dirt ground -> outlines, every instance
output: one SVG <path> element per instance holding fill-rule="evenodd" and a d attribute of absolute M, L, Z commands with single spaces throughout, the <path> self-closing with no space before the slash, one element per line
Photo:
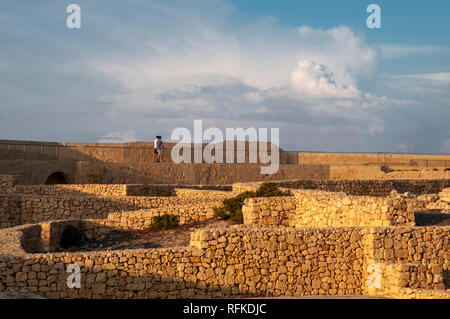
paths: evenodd
<path fill-rule="evenodd" d="M 415 214 L 415 218 L 416 226 L 449 226 L 450 224 L 450 214 L 448 213 L 441 213 L 441 210 L 437 209 L 433 210 L 431 210 L 424 212 L 416 212 Z"/>
<path fill-rule="evenodd" d="M 201 229 L 207 229 L 219 227 L 227 227 L 233 224 L 229 221 L 217 220 L 207 220 L 205 221 L 181 225 L 173 229 L 156 231 L 125 231 L 117 230 L 107 234 L 102 237 L 92 240 L 88 240 L 80 247 L 72 247 L 64 251 L 82 251 L 110 250 L 149 248 L 168 248 L 188 246 L 190 242 L 190 238 L 191 232 Z M 416 226 L 446 226 L 450 225 L 450 214 L 446 213 L 441 213 L 440 210 L 430 210 L 428 211 L 415 213 Z"/>
<path fill-rule="evenodd" d="M 193 231 L 205 228 L 207 229 L 219 227 L 226 227 L 233 224 L 231 222 L 220 220 L 209 220 L 205 221 L 181 225 L 172 229 L 156 231 L 121 231 L 119 230 L 106 234 L 104 238 L 100 238 L 86 241 L 81 247 L 72 247 L 64 251 L 84 251 L 107 250 L 132 249 L 146 248 L 177 247 L 188 246 L 190 242 L 190 236 Z"/>

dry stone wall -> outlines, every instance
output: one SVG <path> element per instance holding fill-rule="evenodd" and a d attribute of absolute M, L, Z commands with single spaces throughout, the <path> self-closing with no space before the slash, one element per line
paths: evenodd
<path fill-rule="evenodd" d="M 291 190 L 293 196 L 285 197 L 250 198 L 245 201 L 243 209 L 244 224 L 254 227 L 281 227 L 285 226 L 298 227 L 330 227 L 353 226 L 415 226 L 413 211 L 407 211 L 407 201 L 401 197 L 389 197 L 385 198 L 368 196 L 349 196 L 343 193 L 337 193 L 309 190 Z"/>
<path fill-rule="evenodd" d="M 308 190 L 291 190 L 295 200 L 296 210 L 295 214 L 296 218 L 295 226 L 300 227 L 320 227 L 361 226 L 414 226 L 414 213 L 407 210 L 407 204 L 406 200 L 400 197 L 391 197 L 355 196 L 349 196 L 343 193 L 314 191 Z"/>
<path fill-rule="evenodd" d="M 119 196 L 127 196 L 127 185 L 117 184 L 69 184 L 65 185 L 17 185 L 14 192 L 21 194 L 35 195 L 56 196 L 62 196 L 66 195 L 79 196 L 87 195 L 104 197 Z"/>
<path fill-rule="evenodd" d="M 328 228 L 285 228 L 281 229 L 236 227 L 225 229 L 200 230 L 191 235 L 191 245 L 187 247 L 85 252 L 30 253 L 24 250 L 23 244 L 39 234 L 39 227 L 26 225 L 8 229 L 0 230 L 0 292 L 9 287 L 21 287 L 48 298 L 214 298 L 256 296 L 292 296 L 366 294 L 392 296 L 402 290 L 414 297 L 449 298 L 449 294 L 444 289 L 445 281 L 441 270 L 448 270 L 448 259 L 450 227 L 350 227 Z M 81 289 L 71 289 L 67 287 L 67 266 L 73 263 L 79 265 L 81 272 Z M 371 264 L 381 268 L 379 281 L 385 286 L 370 288 Z M 42 228 L 48 234 L 57 234 L 61 228 L 57 230 Z"/>
<path fill-rule="evenodd" d="M 192 222 L 201 221 L 215 217 L 214 216 L 214 211 L 210 203 L 199 203 L 187 206 L 185 205 L 174 205 L 153 209 L 148 209 L 126 212 L 115 212 L 109 213 L 105 223 L 109 226 L 124 229 L 142 230 L 147 229 L 152 222 L 153 217 L 165 214 L 170 214 L 178 216 L 180 225 Z M 217 207 L 222 204 L 217 203 Z"/>
<path fill-rule="evenodd" d="M 295 199 L 291 196 L 284 196 L 282 197 L 252 198 L 246 199 L 243 207 L 242 208 L 244 224 L 253 227 L 291 227 L 295 226 L 296 217 L 295 216 Z"/>
<path fill-rule="evenodd" d="M 14 188 L 17 183 L 19 177 L 18 176 L 10 175 L 0 175 L 0 194 L 3 193 L 10 193 L 14 191 Z"/>
<path fill-rule="evenodd" d="M 237 229 L 228 231 L 222 230 L 201 231 L 192 235 L 192 246 L 174 249 L 148 249 L 84 253 L 62 253 L 30 254 L 20 250 L 13 256 L 0 255 L 0 290 L 9 287 L 27 287 L 31 291 L 49 298 L 198 298 L 250 296 L 308 295 L 327 294 L 361 294 L 361 281 L 363 269 L 362 259 L 357 256 L 362 253 L 361 244 L 357 241 L 341 246 L 340 239 L 351 237 L 353 232 L 359 230 L 351 229 L 330 229 L 324 232 L 313 229 L 293 230 L 286 231 L 270 229 L 254 230 Z M 81 289 L 68 289 L 66 284 L 67 274 L 67 266 L 72 263 L 78 264 L 81 268 Z M 324 245 L 330 248 L 324 250 Z"/>
<path fill-rule="evenodd" d="M 440 292 L 434 298 L 445 298 L 450 299 L 450 293 L 445 291 L 450 285 L 449 271 L 450 267 L 450 226 L 440 227 L 376 227 L 368 229 L 365 238 L 366 264 L 373 266 L 371 272 L 366 273 L 366 282 L 374 272 L 380 279 L 379 285 L 365 286 L 367 294 L 406 298 L 430 298 L 430 291 L 419 290 L 425 288 L 434 289 Z M 395 286 L 396 280 L 401 282 Z"/>
<path fill-rule="evenodd" d="M 349 195 L 387 196 L 394 190 L 400 193 L 409 192 L 413 194 L 420 195 L 426 193 L 430 193 L 437 194 L 445 188 L 450 186 L 450 179 L 418 180 L 322 180 L 318 179 L 314 180 L 303 179 L 299 180 L 273 181 L 281 187 L 299 189 L 310 189 L 337 192 L 343 192 Z M 238 192 L 242 192 L 248 190 L 255 190 L 263 182 L 254 182 L 250 183 L 233 183 L 233 191 Z"/>
<path fill-rule="evenodd" d="M 439 194 L 440 198 L 445 201 L 448 202 L 450 202 L 450 188 L 446 188 L 442 190 Z"/>
<path fill-rule="evenodd" d="M 93 218 L 106 218 L 109 213 L 113 212 L 132 211 L 142 209 L 154 209 L 159 208 L 169 211 L 171 206 L 179 206 L 175 209 L 186 216 L 190 211 L 191 206 L 197 215 L 200 211 L 204 211 L 206 206 L 210 208 L 221 205 L 222 201 L 220 197 L 145 197 L 131 196 L 108 198 L 89 196 L 47 196 L 12 194 L 0 194 L 0 228 L 10 227 L 23 224 L 40 222 L 49 220 L 68 219 L 74 218 L 78 219 Z M 187 213 L 182 212 L 182 205 Z"/>
<path fill-rule="evenodd" d="M 64 184 L 60 185 L 17 185 L 14 189 L 16 193 L 32 195 L 58 196 L 61 195 L 92 195 L 104 197 L 139 196 L 186 196 L 184 197 L 193 196 L 226 195 L 231 193 L 231 186 L 202 186 L 194 185 L 190 186 L 155 184 Z"/>
<path fill-rule="evenodd" d="M 126 194 L 129 196 L 191 196 L 193 195 L 198 196 L 213 195 L 217 194 L 228 193 L 232 190 L 232 186 L 222 185 L 216 185 L 212 186 L 206 185 L 205 186 L 199 185 L 175 185 L 143 184 L 126 185 Z"/>

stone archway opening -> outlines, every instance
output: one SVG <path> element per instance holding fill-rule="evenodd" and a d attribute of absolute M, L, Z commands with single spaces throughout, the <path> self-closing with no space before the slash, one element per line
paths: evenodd
<path fill-rule="evenodd" d="M 50 175 L 47 178 L 45 182 L 45 185 L 66 184 L 70 183 L 69 182 L 67 175 L 61 172 L 55 172 Z"/>

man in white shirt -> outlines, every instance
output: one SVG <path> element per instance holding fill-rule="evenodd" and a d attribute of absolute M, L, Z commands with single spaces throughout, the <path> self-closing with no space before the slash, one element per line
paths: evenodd
<path fill-rule="evenodd" d="M 156 136 L 156 138 L 154 141 L 154 153 L 153 162 L 159 162 L 161 161 L 162 147 L 163 141 L 162 143 L 161 136 Z"/>

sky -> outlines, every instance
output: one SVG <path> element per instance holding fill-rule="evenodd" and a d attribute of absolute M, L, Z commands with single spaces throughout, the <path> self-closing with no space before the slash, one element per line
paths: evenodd
<path fill-rule="evenodd" d="M 225 128 L 279 128 L 281 148 L 293 151 L 431 153 L 450 153 L 450 1 L 356 0 L 281 1 L 263 0 L 109 0 L 73 0 L 69 2 L 57 0 L 1 0 L 0 5 L 0 139 L 51 141 L 108 142 L 152 141 L 157 134 L 170 141 L 172 131 L 178 127 L 193 128 L 194 119 L 203 119 L 203 128 L 217 127 L 225 132 Z M 373 2 L 381 7 L 381 29 L 368 29 L 366 7 Z M 81 7 L 81 29 L 68 29 L 66 8 L 72 2 Z"/>

